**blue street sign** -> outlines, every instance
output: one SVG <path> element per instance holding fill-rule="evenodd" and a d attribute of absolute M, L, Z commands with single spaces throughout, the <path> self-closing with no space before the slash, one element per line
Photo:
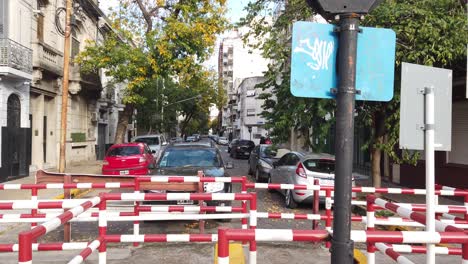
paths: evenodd
<path fill-rule="evenodd" d="M 293 26 L 291 74 L 291 93 L 297 97 L 320 98 L 335 98 L 331 91 L 332 88 L 338 88 L 336 62 L 338 50 L 338 33 L 333 32 L 334 25 L 309 22 L 296 22 Z M 393 98 L 394 82 L 394 71 L 396 36 L 395 32 L 391 29 L 360 27 L 362 31 L 358 37 L 356 73 L 356 90 L 360 90 L 360 94 L 355 95 L 357 100 L 376 101 L 389 101 Z"/>

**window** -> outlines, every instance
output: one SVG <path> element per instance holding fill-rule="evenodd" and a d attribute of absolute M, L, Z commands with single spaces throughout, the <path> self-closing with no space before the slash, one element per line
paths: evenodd
<path fill-rule="evenodd" d="M 116 156 L 128 156 L 137 155 L 141 154 L 139 146 L 122 146 L 124 147 L 119 147 L 111 148 L 107 155 L 107 156 L 111 157 Z"/>
<path fill-rule="evenodd" d="M 80 50 L 80 42 L 78 41 L 77 34 L 75 30 L 72 30 L 72 35 L 71 52 L 71 57 L 72 59 L 76 57 L 79 54 Z"/>
<path fill-rule="evenodd" d="M 221 159 L 216 151 L 212 149 L 170 149 L 165 151 L 159 165 L 161 167 L 221 167 Z"/>
<path fill-rule="evenodd" d="M 335 163 L 333 160 L 321 159 L 310 159 L 303 162 L 304 166 L 309 170 L 314 172 L 327 173 L 334 173 L 335 169 Z"/>
<path fill-rule="evenodd" d="M 39 42 L 43 42 L 44 40 L 44 15 L 40 14 L 37 17 L 37 38 Z"/>
<path fill-rule="evenodd" d="M 255 116 L 255 109 L 247 109 L 247 116 Z"/>
<path fill-rule="evenodd" d="M 144 138 L 139 138 L 135 139 L 135 142 L 145 143 L 150 146 L 153 145 L 159 145 L 159 138 L 157 137 L 148 137 Z"/>
<path fill-rule="evenodd" d="M 286 162 L 287 164 L 285 165 L 291 166 L 295 166 L 300 160 L 298 156 L 294 154 L 289 154 L 288 153 L 289 157 Z"/>

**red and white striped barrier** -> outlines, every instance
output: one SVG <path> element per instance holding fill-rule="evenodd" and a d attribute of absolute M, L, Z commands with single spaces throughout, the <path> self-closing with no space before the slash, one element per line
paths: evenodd
<path fill-rule="evenodd" d="M 251 193 L 244 194 L 240 193 L 104 193 L 102 197 L 107 201 L 151 201 L 155 200 L 162 201 L 194 200 L 215 201 L 252 200 Z"/>
<path fill-rule="evenodd" d="M 80 204 L 87 200 L 85 199 L 77 199 L 75 200 L 71 200 L 51 201 L 47 201 L 21 200 L 9 202 L 0 202 L 0 210 L 6 210 L 29 209 L 66 209 L 75 207 Z"/>
<path fill-rule="evenodd" d="M 32 246 L 32 250 L 35 251 L 56 251 L 77 250 L 87 248 L 88 244 L 87 242 L 74 242 L 72 243 L 33 243 Z M 18 252 L 19 250 L 19 244 L 0 244 L 0 252 Z"/>
<path fill-rule="evenodd" d="M 403 256 L 398 253 L 390 247 L 383 243 L 376 243 L 375 245 L 378 250 L 382 253 L 388 256 L 398 263 L 403 264 L 414 264 L 414 262 Z"/>
<path fill-rule="evenodd" d="M 39 184 L 0 184 L 0 190 L 29 190 L 56 189 L 104 189 L 128 188 L 133 188 L 135 184 L 131 182 L 110 182 L 106 183 L 61 183 Z"/>
<path fill-rule="evenodd" d="M 173 242 L 216 242 L 218 238 L 218 234 L 148 234 L 146 235 L 106 235 L 105 240 L 108 243 L 121 243 L 144 242 L 158 243 Z"/>
<path fill-rule="evenodd" d="M 427 252 L 427 248 L 424 246 L 405 245 L 403 244 L 385 244 L 390 247 L 394 250 L 394 251 L 404 253 L 411 253 L 424 254 Z M 462 254 L 462 250 L 461 248 L 447 247 L 435 247 L 435 250 L 436 254 L 445 255 L 460 255 Z"/>
<path fill-rule="evenodd" d="M 139 212 L 242 212 L 242 207 L 222 206 L 187 206 L 180 205 L 176 206 L 139 206 L 138 208 Z"/>
<path fill-rule="evenodd" d="M 98 248 L 104 240 L 103 238 L 98 238 L 90 243 L 87 247 L 80 252 L 80 254 L 73 258 L 68 264 L 79 264 L 83 262 L 86 258 Z"/>
<path fill-rule="evenodd" d="M 46 234 L 79 215 L 88 209 L 100 203 L 102 198 L 98 197 L 94 197 L 78 206 L 73 208 L 54 218 L 36 227 L 31 230 L 20 233 L 18 237 L 19 245 L 19 252 L 18 257 L 19 263 L 32 263 L 32 242 L 41 236 Z"/>
<path fill-rule="evenodd" d="M 205 183 L 215 182 L 234 183 L 241 183 L 244 181 L 242 177 L 210 177 L 188 176 L 152 176 L 150 177 L 146 176 L 142 176 L 135 179 L 139 182 L 146 182 L 169 183 L 200 183 L 198 182 Z"/>

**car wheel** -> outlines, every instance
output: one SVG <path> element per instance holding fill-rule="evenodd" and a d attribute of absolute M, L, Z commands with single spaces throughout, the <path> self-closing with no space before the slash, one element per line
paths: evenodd
<path fill-rule="evenodd" d="M 293 209 L 297 208 L 297 204 L 294 200 L 292 192 L 293 191 L 288 189 L 286 192 L 285 199 L 285 204 L 287 208 Z"/>
<path fill-rule="evenodd" d="M 261 182 L 260 173 L 258 169 L 259 168 L 256 168 L 255 173 L 255 178 L 256 182 Z"/>
<path fill-rule="evenodd" d="M 272 175 L 268 175 L 268 181 L 267 179 L 268 184 L 271 184 L 272 183 L 271 176 Z M 268 192 L 272 193 L 276 190 L 272 189 L 268 189 L 267 188 Z"/>

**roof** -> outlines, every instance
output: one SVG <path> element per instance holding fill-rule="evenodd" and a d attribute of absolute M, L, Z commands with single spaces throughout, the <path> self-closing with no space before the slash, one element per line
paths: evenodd
<path fill-rule="evenodd" d="M 215 146 L 213 142 L 173 142 L 175 143 L 171 143 L 167 148 L 196 148 L 194 147 L 203 148 L 215 148 Z"/>
<path fill-rule="evenodd" d="M 305 155 L 304 159 L 324 159 L 335 160 L 335 156 L 330 154 L 324 153 L 310 153 L 306 155 Z"/>
<path fill-rule="evenodd" d="M 118 147 L 133 146 L 144 146 L 144 143 L 138 142 L 129 142 L 131 143 L 127 143 L 115 144 L 111 146 L 113 148 Z"/>
<path fill-rule="evenodd" d="M 162 135 L 160 134 L 152 134 L 148 135 L 142 135 L 134 137 L 133 139 L 140 138 L 148 138 L 155 137 L 159 137 Z"/>

